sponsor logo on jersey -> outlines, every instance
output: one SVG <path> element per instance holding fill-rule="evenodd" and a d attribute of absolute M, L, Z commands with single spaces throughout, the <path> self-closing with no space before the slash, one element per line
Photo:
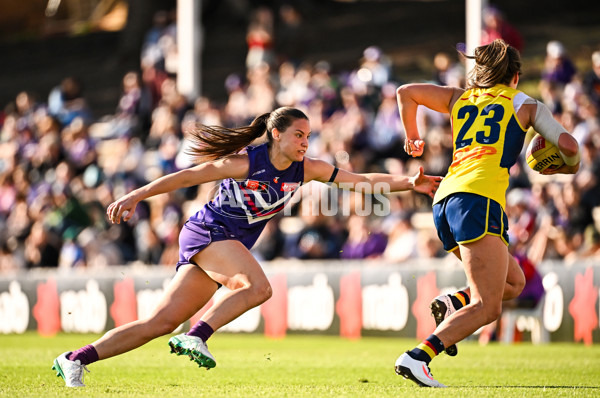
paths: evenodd
<path fill-rule="evenodd" d="M 269 190 L 270 185 L 268 181 L 247 180 L 242 183 L 242 187 L 249 190 L 256 191 L 265 192 Z"/>
<path fill-rule="evenodd" d="M 290 183 L 284 182 L 281 187 L 281 191 L 286 192 L 290 192 L 294 191 L 299 188 L 299 183 Z"/>

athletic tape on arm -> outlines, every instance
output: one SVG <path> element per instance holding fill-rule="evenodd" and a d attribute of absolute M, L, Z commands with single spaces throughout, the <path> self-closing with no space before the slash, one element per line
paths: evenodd
<path fill-rule="evenodd" d="M 537 100 L 537 106 L 536 115 L 533 124 L 535 130 L 546 139 L 559 148 L 558 142 L 559 138 L 562 133 L 566 133 L 568 134 L 563 126 L 555 120 L 551 112 L 546 105 Z M 576 165 L 579 161 L 580 157 L 579 153 L 573 156 L 567 156 L 559 149 L 559 151 L 566 164 L 570 166 Z"/>

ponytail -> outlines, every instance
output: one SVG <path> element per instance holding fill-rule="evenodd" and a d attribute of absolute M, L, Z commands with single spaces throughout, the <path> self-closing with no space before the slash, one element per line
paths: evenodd
<path fill-rule="evenodd" d="M 190 155 L 196 163 L 211 160 L 217 160 L 239 152 L 253 142 L 253 141 L 267 133 L 269 146 L 273 142 L 272 131 L 276 127 L 279 131 L 283 132 L 291 125 L 294 120 L 302 118 L 308 120 L 307 116 L 298 109 L 287 107 L 283 107 L 277 109 L 272 112 L 263 114 L 255 118 L 250 125 L 236 128 L 228 128 L 220 126 L 208 126 L 199 124 L 193 129 L 187 133 L 187 138 L 191 144 L 190 148 L 186 150 L 186 154 Z"/>
<path fill-rule="evenodd" d="M 467 89 L 476 88 L 488 88 L 500 84 L 509 85 L 514 76 L 521 73 L 521 61 L 519 52 L 513 47 L 504 42 L 502 39 L 496 39 L 492 43 L 475 48 L 473 56 L 467 55 L 461 51 L 459 52 L 467 58 L 475 60 L 475 67 L 469 72 L 467 82 Z"/>
<path fill-rule="evenodd" d="M 266 122 L 270 114 L 266 113 L 257 117 L 250 125 L 237 128 L 230 128 L 219 126 L 208 126 L 197 123 L 196 127 L 187 133 L 187 138 L 192 145 L 186 150 L 186 154 L 190 155 L 196 163 L 198 163 L 209 160 L 216 160 L 237 153 L 256 139 L 262 136 L 266 130 Z"/>

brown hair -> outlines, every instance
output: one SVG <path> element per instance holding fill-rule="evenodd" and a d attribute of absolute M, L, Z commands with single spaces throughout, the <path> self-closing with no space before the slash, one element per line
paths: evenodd
<path fill-rule="evenodd" d="M 191 147 L 185 152 L 189 155 L 193 157 L 195 162 L 199 162 L 209 160 L 216 160 L 237 153 L 255 140 L 260 137 L 266 132 L 269 146 L 273 142 L 272 131 L 275 128 L 282 132 L 286 130 L 296 119 L 309 119 L 303 112 L 295 108 L 287 107 L 281 107 L 269 113 L 262 114 L 254 119 L 250 125 L 234 128 L 230 128 L 219 126 L 209 126 L 198 124 L 195 129 L 187 132 L 187 138 L 191 143 Z"/>
<path fill-rule="evenodd" d="M 475 59 L 475 67 L 469 72 L 467 80 L 467 89 L 476 88 L 488 88 L 500 84 L 509 85 L 514 76 L 521 73 L 521 59 L 518 50 L 508 44 L 501 39 L 496 39 L 492 43 L 475 48 L 474 56 L 470 56 L 461 51 L 461 54 L 470 59 Z"/>

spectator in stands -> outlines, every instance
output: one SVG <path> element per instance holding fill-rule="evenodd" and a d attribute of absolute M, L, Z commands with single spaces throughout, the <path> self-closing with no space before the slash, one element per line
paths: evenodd
<path fill-rule="evenodd" d="M 360 63 L 360 69 L 367 73 L 360 76 L 359 77 L 362 81 L 379 89 L 385 84 L 389 82 L 391 74 L 391 62 L 388 56 L 383 53 L 382 49 L 377 46 L 368 46 L 363 52 L 363 57 Z"/>
<path fill-rule="evenodd" d="M 418 245 L 418 258 L 425 259 L 436 259 L 443 258 L 447 256 L 447 254 L 444 250 L 442 245 L 434 229 L 423 229 L 418 232 L 417 240 L 418 240 L 417 247 Z"/>
<path fill-rule="evenodd" d="M 434 57 L 433 63 L 434 69 L 432 80 L 435 84 L 446 86 L 464 87 L 464 77 L 465 75 L 464 68 L 461 63 L 452 60 L 449 54 L 445 52 L 439 52 Z"/>
<path fill-rule="evenodd" d="M 544 101 L 554 113 L 562 113 L 563 107 L 559 98 L 563 98 L 563 93 L 567 84 L 571 83 L 577 72 L 576 68 L 563 44 L 559 41 L 553 40 L 547 43 L 545 60 L 541 75 L 541 79 L 539 85 L 541 95 Z"/>
<path fill-rule="evenodd" d="M 4 218 L 9 214 L 16 202 L 18 192 L 17 191 L 14 185 L 14 181 L 11 173 L 2 173 L 0 176 L 0 215 Z"/>
<path fill-rule="evenodd" d="M 520 33 L 513 25 L 509 23 L 504 14 L 497 7 L 489 6 L 483 9 L 483 27 L 481 44 L 483 45 L 488 44 L 497 39 L 502 39 L 522 53 L 524 45 L 522 37 Z"/>
<path fill-rule="evenodd" d="M 29 234 L 25 241 L 25 256 L 27 268 L 42 267 L 57 267 L 59 258 L 59 238 L 46 227 L 42 221 L 38 221 L 33 224 L 30 234 Z"/>
<path fill-rule="evenodd" d="M 182 131 L 185 131 L 191 128 L 194 128 L 196 124 L 211 125 L 221 125 L 222 123 L 221 112 L 209 98 L 201 96 L 194 101 L 194 107 L 186 112 L 182 121 Z"/>
<path fill-rule="evenodd" d="M 423 157 L 425 161 L 424 168 L 430 173 L 437 175 L 444 175 L 447 171 L 452 161 L 452 143 L 450 131 L 450 123 L 449 122 L 438 126 L 432 126 L 427 132 L 428 144 L 425 150 Z"/>
<path fill-rule="evenodd" d="M 574 215 L 579 214 L 581 210 L 578 205 L 574 204 L 576 199 L 571 193 L 564 194 L 562 189 L 566 188 L 561 184 L 553 183 L 548 185 L 548 200 L 552 206 L 552 211 L 550 212 L 544 210 L 538 218 L 539 222 L 537 230 L 530 244 L 528 252 L 528 256 L 532 261 L 537 263 L 543 259 L 561 259 L 571 262 L 575 259 L 577 247 L 577 242 L 580 238 L 577 231 L 569 225 L 569 221 Z M 567 204 L 570 203 L 571 207 Z"/>
<path fill-rule="evenodd" d="M 9 241 L 3 239 L 0 248 L 0 275 L 4 275 L 13 273 L 19 271 L 22 267 L 20 264 L 19 258 L 11 247 Z M 14 238 L 12 241 L 14 242 Z"/>
<path fill-rule="evenodd" d="M 375 117 L 369 129 L 368 136 L 369 147 L 373 150 L 375 159 L 382 161 L 386 158 L 391 157 L 403 157 L 402 145 L 404 138 L 404 130 L 398 113 L 395 95 L 395 85 L 388 83 L 381 88 L 381 101 L 376 111 Z"/>
<path fill-rule="evenodd" d="M 265 113 L 272 109 L 275 104 L 275 89 L 273 86 L 271 79 L 271 68 L 269 64 L 265 62 L 257 64 L 247 72 L 248 84 L 246 88 L 247 104 L 247 112 L 251 115 L 256 115 Z"/>
<path fill-rule="evenodd" d="M 284 4 L 279 7 L 280 22 L 276 27 L 276 35 L 275 39 L 278 64 L 285 62 L 289 62 L 295 66 L 299 65 L 303 59 L 306 50 L 307 34 L 307 28 L 304 24 L 302 15 L 292 4 Z"/>
<path fill-rule="evenodd" d="M 580 257 L 584 259 L 591 259 L 596 261 L 600 260 L 600 233 L 598 227 L 594 226 L 591 226 L 586 229 L 586 231 L 582 248 L 581 247 Z"/>
<path fill-rule="evenodd" d="M 412 214 L 408 211 L 401 211 L 392 217 L 395 221 L 388 233 L 388 241 L 383 254 L 383 258 L 391 262 L 401 262 L 418 257 L 418 233 L 412 224 L 411 218 Z"/>
<path fill-rule="evenodd" d="M 48 171 L 53 169 L 56 164 L 64 158 L 64 154 L 61 139 L 57 134 L 52 133 L 41 136 L 38 142 L 35 142 L 35 137 L 30 137 L 28 146 L 31 150 L 31 156 L 29 160 L 32 167 L 38 171 L 40 177 Z"/>
<path fill-rule="evenodd" d="M 583 145 L 589 138 L 593 139 L 592 136 L 597 135 L 600 130 L 600 111 L 590 99 L 590 98 L 584 95 L 579 97 L 576 106 L 577 118 L 579 122 L 575 127 L 573 133 L 577 140 Z M 571 103 L 575 104 L 575 100 Z"/>
<path fill-rule="evenodd" d="M 161 90 L 162 84 L 168 77 L 167 73 L 152 65 L 147 65 L 142 62 L 141 69 L 142 67 L 142 75 L 143 91 L 149 98 L 148 102 L 151 104 L 151 109 L 154 109 L 160 102 L 162 95 Z"/>
<path fill-rule="evenodd" d="M 58 265 L 59 269 L 67 270 L 71 268 L 86 267 L 87 265 L 85 257 L 85 251 L 77 241 L 77 236 L 80 231 L 75 228 L 68 228 L 63 234 L 63 243 L 59 253 L 59 258 Z"/>
<path fill-rule="evenodd" d="M 529 206 L 531 202 L 528 191 L 521 188 L 514 188 L 507 194 L 506 203 L 506 211 L 510 227 L 510 241 L 520 246 L 530 240 L 534 232 L 536 220 L 535 213 Z"/>
<path fill-rule="evenodd" d="M 323 115 L 331 115 L 333 109 L 338 103 L 337 89 L 338 89 L 340 83 L 339 81 L 341 77 L 331 72 L 331 66 L 329 62 L 321 60 L 314 65 L 310 83 L 310 87 L 314 90 L 314 96 L 307 98 L 301 102 L 309 102 L 308 107 L 313 100 L 320 100 L 322 103 Z"/>
<path fill-rule="evenodd" d="M 548 82 L 557 83 L 563 86 L 572 81 L 577 72 L 576 68 L 563 44 L 559 41 L 553 40 L 547 43 L 545 62 L 541 77 L 543 81 Z"/>
<path fill-rule="evenodd" d="M 340 95 L 342 103 L 342 108 L 336 111 L 328 118 L 323 127 L 323 139 L 331 146 L 328 148 L 336 153 L 341 151 L 352 152 L 360 148 L 365 148 L 366 142 L 368 123 L 367 111 L 363 108 L 359 102 L 358 96 L 351 87 L 346 86 L 341 89 Z"/>
<path fill-rule="evenodd" d="M 370 221 L 368 217 L 354 214 L 349 217 L 347 224 L 348 228 L 348 236 L 342 248 L 340 257 L 343 259 L 371 259 L 381 257 L 385 250 L 387 242 L 387 236 L 377 229 Z"/>
<path fill-rule="evenodd" d="M 595 130 L 584 143 L 583 148 L 583 154 L 582 159 L 583 169 L 576 180 L 577 188 L 581 194 L 581 204 L 589 213 L 593 215 L 594 209 L 600 206 L 600 130 Z"/>
<path fill-rule="evenodd" d="M 167 105 L 176 116 L 178 125 L 180 125 L 185 115 L 190 109 L 190 107 L 185 96 L 178 91 L 176 78 L 172 77 L 169 77 L 162 82 L 161 87 L 161 103 Z M 181 129 L 178 127 L 178 133 L 181 137 Z"/>
<path fill-rule="evenodd" d="M 15 100 L 17 120 L 17 128 L 20 130 L 29 130 L 35 133 L 36 131 L 36 111 L 40 110 L 41 106 L 37 102 L 33 94 L 25 91 L 18 93 Z"/>
<path fill-rule="evenodd" d="M 72 76 L 68 76 L 61 81 L 60 85 L 52 89 L 48 98 L 48 112 L 53 116 L 57 118 L 63 126 L 70 124 L 76 117 L 80 117 L 88 124 L 93 121 L 93 116 L 83 95 L 83 86 L 79 78 Z"/>
<path fill-rule="evenodd" d="M 583 89 L 585 93 L 590 99 L 594 104 L 600 112 L 600 51 L 593 52 L 591 57 L 592 61 L 592 70 L 588 71 L 585 75 L 583 79 Z"/>
<path fill-rule="evenodd" d="M 152 114 L 152 124 L 145 142 L 146 149 L 158 149 L 163 139 L 165 139 L 170 136 L 178 137 L 180 127 L 178 123 L 177 116 L 167 104 L 162 101 L 159 106 L 155 108 Z"/>
<path fill-rule="evenodd" d="M 235 126 L 244 124 L 250 116 L 248 110 L 248 97 L 241 77 L 236 74 L 230 74 L 225 81 L 225 87 L 228 94 L 228 98 L 223 111 L 223 122 L 225 126 Z"/>
<path fill-rule="evenodd" d="M 248 48 L 246 59 L 246 66 L 249 71 L 263 63 L 272 66 L 275 60 L 274 49 L 275 42 L 274 31 L 274 23 L 273 12 L 267 7 L 263 6 L 256 9 L 252 16 L 251 20 L 249 24 L 246 36 L 246 41 Z"/>
<path fill-rule="evenodd" d="M 288 249 L 284 249 L 284 256 L 303 259 L 335 259 L 340 257 L 340 252 L 342 244 L 346 237 L 337 225 L 337 221 L 335 217 L 329 217 L 324 214 L 319 207 L 320 203 L 320 194 L 328 191 L 323 191 L 313 184 L 311 193 L 303 196 L 300 203 L 297 217 L 303 224 L 298 233 L 290 237 L 291 242 Z"/>
<path fill-rule="evenodd" d="M 105 139 L 119 137 L 128 137 L 141 136 L 143 130 L 148 128 L 150 121 L 153 104 L 152 94 L 147 86 L 143 87 L 140 74 L 134 71 L 130 71 L 123 76 L 122 83 L 122 90 L 115 113 L 103 118 L 102 123 L 97 124 L 97 129 L 96 137 Z"/>
<path fill-rule="evenodd" d="M 162 35 L 159 42 L 164 56 L 164 71 L 170 76 L 176 76 L 179 69 L 179 61 L 177 41 L 177 11 L 173 9 L 168 12 L 169 18 L 169 22 Z"/>
<path fill-rule="evenodd" d="M 95 163 L 97 156 L 95 148 L 97 142 L 89 136 L 89 129 L 82 118 L 78 117 L 72 121 L 72 123 L 64 128 L 62 132 L 62 147 L 66 158 L 75 169 L 76 174 L 81 174 L 89 166 Z"/>
<path fill-rule="evenodd" d="M 143 40 L 141 51 L 141 60 L 143 65 L 152 66 L 157 68 L 162 71 L 165 71 L 165 49 L 162 42 L 163 38 L 171 32 L 168 29 L 170 22 L 170 15 L 168 11 L 160 10 L 154 14 L 151 28 L 147 31 Z"/>

